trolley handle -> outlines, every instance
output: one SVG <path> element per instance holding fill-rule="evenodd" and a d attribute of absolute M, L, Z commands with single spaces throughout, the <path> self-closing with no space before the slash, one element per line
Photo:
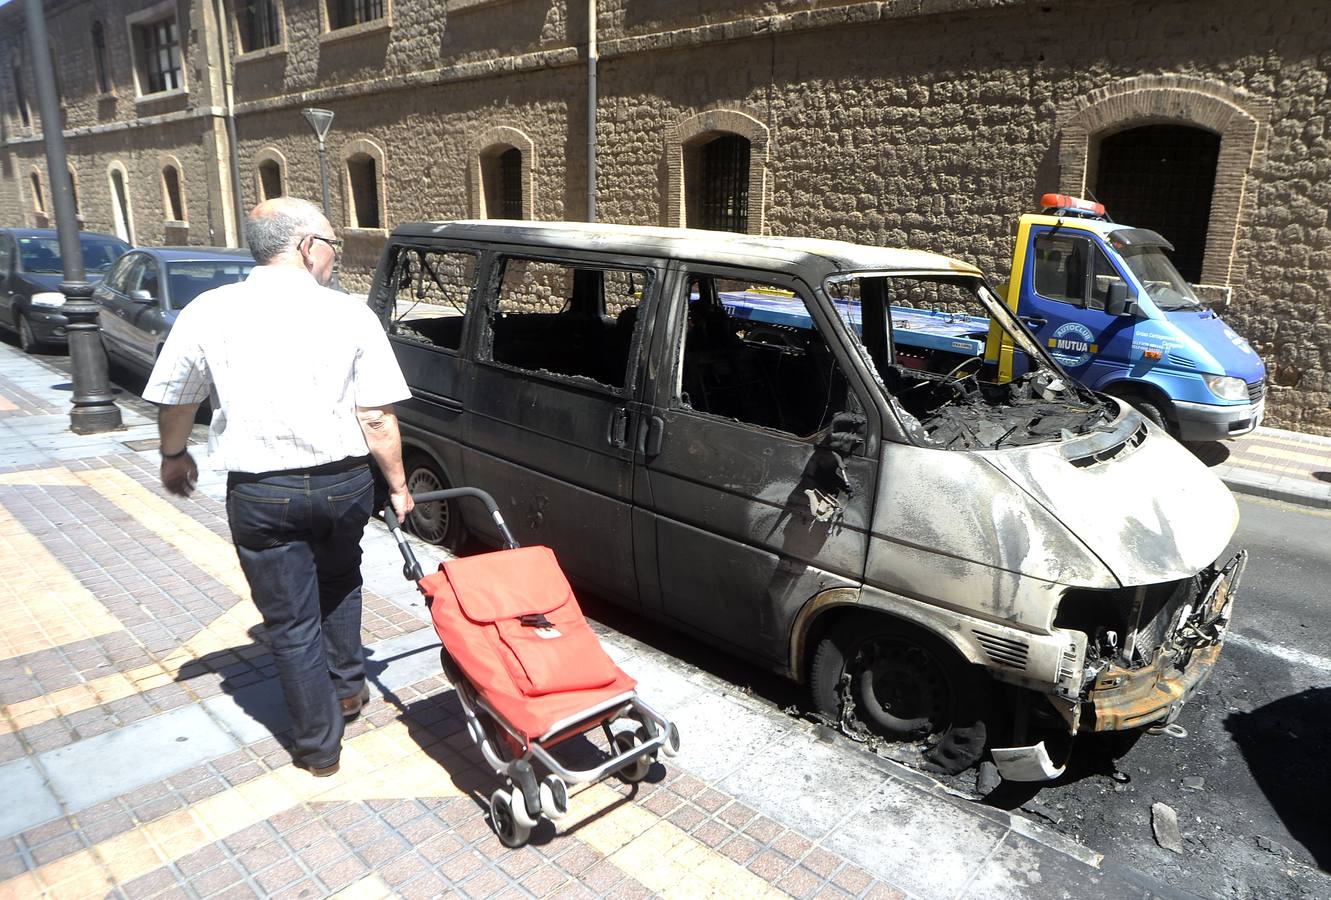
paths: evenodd
<path fill-rule="evenodd" d="M 435 502 L 465 497 L 477 499 L 485 505 L 502 536 L 505 549 L 515 549 L 519 545 L 507 525 L 493 497 L 481 489 L 469 487 L 460 487 L 411 495 L 415 503 Z M 404 560 L 403 575 L 409 580 L 419 582 L 425 575 L 402 531 L 402 524 L 389 501 L 384 507 L 383 518 L 395 540 Z"/>

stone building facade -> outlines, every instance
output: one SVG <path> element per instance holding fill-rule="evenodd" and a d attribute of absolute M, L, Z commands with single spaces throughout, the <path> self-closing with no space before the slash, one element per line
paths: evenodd
<path fill-rule="evenodd" d="M 328 141 L 332 219 L 345 235 L 344 284 L 364 289 L 388 231 L 399 222 L 479 216 L 582 220 L 587 214 L 588 44 L 594 27 L 599 55 L 595 127 L 597 217 L 602 221 L 671 225 L 720 223 L 757 233 L 798 234 L 934 250 L 975 261 L 997 282 L 1006 279 L 1016 218 L 1052 189 L 1081 195 L 1107 188 L 1109 159 L 1132 174 L 1166 166 L 1122 203 L 1145 211 L 1132 221 L 1192 245 L 1189 278 L 1262 353 L 1269 368 L 1268 422 L 1331 435 L 1331 3 L 1301 0 L 1256 6 L 1236 0 L 893 0 L 197 0 L 56 0 L 46 11 L 63 95 L 70 157 L 85 228 L 108 231 L 130 227 L 137 243 L 235 243 L 235 210 L 276 192 L 319 198 L 317 142 L 300 109 L 316 105 L 336 113 Z M 35 192 L 47 181 L 20 3 L 0 10 L 0 222 L 32 224 L 45 218 Z M 144 28 L 169 17 L 176 22 L 181 83 L 165 90 L 144 58 L 155 37 Z M 171 195 L 168 168 L 175 168 L 179 198 Z M 117 213 L 117 170 L 126 196 Z"/>

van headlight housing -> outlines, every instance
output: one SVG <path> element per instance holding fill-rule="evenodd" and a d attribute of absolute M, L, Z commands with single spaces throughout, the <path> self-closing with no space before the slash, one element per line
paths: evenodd
<path fill-rule="evenodd" d="M 1217 397 L 1223 400 L 1248 400 L 1248 387 L 1243 380 L 1236 377 L 1220 375 L 1203 375 L 1204 381 L 1212 393 Z"/>
<path fill-rule="evenodd" d="M 33 294 L 30 299 L 31 304 L 35 306 L 50 307 L 57 307 L 62 306 L 65 302 L 65 295 L 60 292 L 39 292 Z"/>

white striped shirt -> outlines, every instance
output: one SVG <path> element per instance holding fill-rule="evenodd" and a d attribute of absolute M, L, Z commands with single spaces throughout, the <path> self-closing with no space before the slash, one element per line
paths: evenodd
<path fill-rule="evenodd" d="M 210 430 L 209 451 L 225 470 L 252 473 L 308 467 L 369 453 L 356 413 L 356 407 L 383 407 L 408 398 L 410 392 L 379 321 L 363 302 L 319 285 L 306 270 L 293 266 L 256 266 L 245 281 L 204 292 L 179 313 L 142 396 L 158 404 L 187 405 L 207 400 L 212 389 L 214 410 Z"/>

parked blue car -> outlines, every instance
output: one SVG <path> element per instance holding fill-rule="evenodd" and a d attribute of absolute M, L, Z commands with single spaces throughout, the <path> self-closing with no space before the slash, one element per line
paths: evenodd
<path fill-rule="evenodd" d="M 256 263 L 247 250 L 193 247 L 136 248 L 120 258 L 94 292 L 94 300 L 100 308 L 100 321 L 104 346 L 111 357 L 144 376 L 150 372 L 180 309 L 207 290 L 244 279 Z"/>

